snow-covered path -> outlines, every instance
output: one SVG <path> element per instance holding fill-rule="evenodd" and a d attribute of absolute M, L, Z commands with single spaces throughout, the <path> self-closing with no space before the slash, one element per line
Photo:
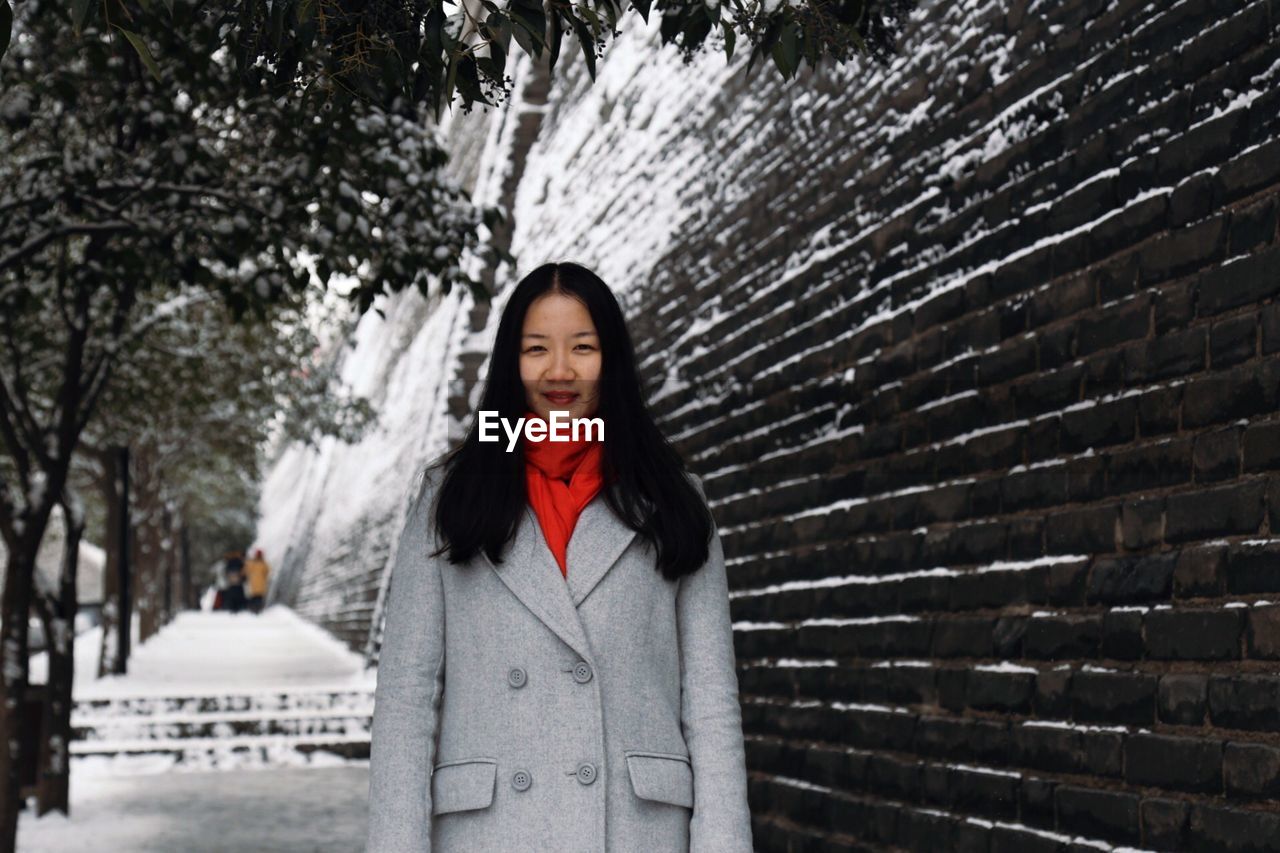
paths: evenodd
<path fill-rule="evenodd" d="M 375 672 L 364 673 L 363 659 L 325 631 L 282 606 L 273 605 L 257 615 L 248 612 L 184 611 L 147 642 L 134 648 L 126 675 L 97 679 L 76 679 L 75 696 L 77 700 L 129 695 L 168 694 L 242 693 L 284 687 L 341 688 L 373 687 Z M 96 632 L 84 636 L 96 640 Z"/>
<path fill-rule="evenodd" d="M 71 784 L 71 818 L 56 812 L 37 819 L 27 812 L 20 819 L 17 850 L 22 853 L 78 853 L 87 849 L 107 853 L 302 853 L 351 853 L 363 850 L 367 819 L 368 767 L 355 765 L 329 768 L 274 768 L 225 772 L 175 773 L 81 780 L 73 776 Z"/>
<path fill-rule="evenodd" d="M 18 848 L 23 853 L 91 848 L 114 851 L 349 851 L 362 849 L 367 809 L 368 775 L 368 728 L 377 671 L 365 671 L 361 656 L 287 608 L 273 605 L 261 614 L 196 611 L 184 612 L 146 643 L 134 647 L 127 675 L 94 679 L 98 630 L 77 637 L 70 818 L 56 812 L 37 819 L 31 809 L 20 818 Z"/>

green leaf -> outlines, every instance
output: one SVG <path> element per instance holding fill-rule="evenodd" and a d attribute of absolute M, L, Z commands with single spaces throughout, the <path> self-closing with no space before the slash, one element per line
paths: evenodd
<path fill-rule="evenodd" d="M 511 25 L 512 35 L 521 48 L 530 56 L 537 55 L 537 51 L 528 30 L 524 25 L 513 20 Z"/>
<path fill-rule="evenodd" d="M 852 22 L 853 26 L 857 27 L 861 26 L 867 10 L 867 3 L 863 0 L 856 0 L 858 3 L 858 13 L 856 17 Z"/>
<path fill-rule="evenodd" d="M 456 77 L 458 90 L 464 97 L 468 104 L 480 103 L 492 106 L 492 101 L 485 97 L 480 85 L 476 59 L 470 52 L 461 57 L 458 64 L 458 72 Z"/>
<path fill-rule="evenodd" d="M 618 29 L 617 24 L 617 16 L 621 13 L 610 0 L 604 0 L 604 4 L 605 17 L 608 23 L 608 30 L 612 32 Z"/>
<path fill-rule="evenodd" d="M 761 49 L 759 44 L 755 44 L 752 48 L 749 58 L 747 66 L 744 73 L 747 78 L 750 78 L 750 74 L 757 57 L 763 56 L 763 52 Z"/>
<path fill-rule="evenodd" d="M 797 25 L 792 21 L 788 21 L 783 28 L 778 41 L 773 47 L 771 54 L 784 79 L 789 78 L 794 74 L 797 68 L 799 43 Z"/>
<path fill-rule="evenodd" d="M 803 34 L 802 45 L 802 54 L 812 68 L 816 69 L 820 60 L 822 48 L 814 32 L 810 28 L 806 28 Z"/>
<path fill-rule="evenodd" d="M 446 102 L 451 102 L 452 100 L 456 82 L 458 66 L 458 59 L 457 55 L 451 54 L 449 58 L 447 70 L 443 97 Z"/>
<path fill-rule="evenodd" d="M 430 6 L 424 22 L 424 39 L 423 43 L 424 61 L 440 63 L 439 57 L 444 51 L 442 30 L 444 21 L 444 15 L 439 6 Z"/>
<path fill-rule="evenodd" d="M 91 7 L 91 0 L 73 0 L 72 7 L 72 20 L 75 33 L 78 37 L 81 33 L 88 16 L 89 11 Z"/>
<path fill-rule="evenodd" d="M 531 53 L 536 57 L 540 58 L 542 48 L 545 44 L 545 34 L 547 30 L 547 22 L 541 3 L 534 5 L 528 0 L 512 0 L 509 12 L 513 22 L 522 25 L 537 46 Z"/>
<path fill-rule="evenodd" d="M 548 75 L 554 74 L 554 70 L 561 48 L 563 33 L 563 18 L 559 10 L 555 10 L 550 19 L 550 33 Z"/>
<path fill-rule="evenodd" d="M 771 52 L 773 48 L 779 40 L 784 22 L 781 16 L 775 16 L 768 24 L 761 38 L 759 46 L 762 58 L 764 54 Z"/>
<path fill-rule="evenodd" d="M 569 20 L 578 38 L 584 59 L 586 62 L 590 79 L 594 82 L 596 70 L 595 42 L 594 37 L 585 23 L 570 15 Z"/>
<path fill-rule="evenodd" d="M 665 11 L 660 24 L 660 34 L 663 45 L 672 43 L 676 37 L 684 29 L 685 17 L 676 11 Z"/>
<path fill-rule="evenodd" d="M 412 88 L 412 100 L 415 104 L 424 102 L 427 96 L 432 90 L 435 84 L 435 76 L 433 70 L 424 65 L 420 65 L 414 77 Z"/>
<path fill-rule="evenodd" d="M 271 14 L 269 24 L 269 28 L 273 46 L 278 50 L 281 48 L 284 29 L 284 21 L 286 9 L 286 4 L 277 0 L 271 10 Z"/>
<path fill-rule="evenodd" d="M 501 36 L 494 24 L 492 13 L 488 18 L 479 22 L 479 29 L 481 33 L 488 42 L 489 55 L 476 57 L 477 67 L 491 79 L 496 81 L 503 79 L 505 60 L 505 55 Z"/>
<path fill-rule="evenodd" d="M 382 49 L 381 66 L 382 80 L 385 87 L 388 91 L 395 91 L 405 88 L 407 81 L 406 70 L 402 60 L 397 51 L 392 48 Z"/>
<path fill-rule="evenodd" d="M 131 31 L 115 25 L 134 47 L 143 63 L 157 81 L 161 80 L 160 70 L 142 37 Z"/>
<path fill-rule="evenodd" d="M 13 14 L 7 0 L 0 0 L 0 58 L 3 58 L 11 39 Z"/>
<path fill-rule="evenodd" d="M 504 55 L 509 52 L 512 33 L 512 24 L 508 17 L 502 12 L 493 13 L 486 19 L 485 23 L 498 43 L 493 46 L 500 46 Z"/>
<path fill-rule="evenodd" d="M 736 38 L 736 33 L 731 24 L 722 21 L 722 27 L 724 31 L 724 36 L 726 59 L 731 61 L 732 57 Z"/>
<path fill-rule="evenodd" d="M 703 6 L 698 6 L 690 15 L 685 26 L 682 46 L 687 49 L 695 49 L 701 45 L 709 33 L 713 22 Z"/>
<path fill-rule="evenodd" d="M 601 27 L 601 23 L 597 14 L 588 6 L 585 4 L 573 7 L 579 10 L 585 20 L 592 24 L 593 32 L 599 33 Z"/>

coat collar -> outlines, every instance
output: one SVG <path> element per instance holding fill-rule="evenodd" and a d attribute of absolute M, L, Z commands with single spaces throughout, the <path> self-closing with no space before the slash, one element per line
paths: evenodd
<path fill-rule="evenodd" d="M 586 660 L 592 660 L 591 649 L 577 609 L 618 560 L 636 534 L 609 508 L 601 491 L 583 509 L 575 525 L 566 553 L 567 579 L 561 573 L 532 508 L 526 505 L 514 538 L 501 564 L 494 564 L 485 554 L 484 558 L 513 593 L 526 607 Z"/>

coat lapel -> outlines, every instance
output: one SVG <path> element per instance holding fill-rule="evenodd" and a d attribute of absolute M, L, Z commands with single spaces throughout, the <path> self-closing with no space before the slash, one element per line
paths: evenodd
<path fill-rule="evenodd" d="M 609 508 L 602 492 L 596 495 L 581 512 L 567 548 L 567 582 L 573 605 L 578 608 L 617 561 L 636 534 Z M 550 553 L 544 542 L 542 548 Z"/>
<path fill-rule="evenodd" d="M 495 565 L 485 557 L 500 579 L 525 606 L 585 659 L 592 660 L 591 651 L 577 608 L 616 562 L 635 535 L 635 531 L 630 528 L 609 509 L 601 493 L 582 510 L 567 548 L 567 583 L 547 544 L 533 509 L 526 505 L 515 536 L 503 562 Z"/>

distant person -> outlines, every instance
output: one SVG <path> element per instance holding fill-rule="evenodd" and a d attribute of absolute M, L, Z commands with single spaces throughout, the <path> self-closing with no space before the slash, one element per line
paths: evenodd
<path fill-rule="evenodd" d="M 257 615 L 262 612 L 268 587 L 268 579 L 270 572 L 270 567 L 264 557 L 262 549 L 258 548 L 254 552 L 253 557 L 243 564 L 248 586 L 248 608 Z"/>
<path fill-rule="evenodd" d="M 226 578 L 226 585 L 223 591 L 223 608 L 231 612 L 239 612 L 245 609 L 247 603 L 245 591 L 243 584 L 244 578 L 244 563 L 241 552 L 235 551 L 228 554 L 224 567 Z"/>

